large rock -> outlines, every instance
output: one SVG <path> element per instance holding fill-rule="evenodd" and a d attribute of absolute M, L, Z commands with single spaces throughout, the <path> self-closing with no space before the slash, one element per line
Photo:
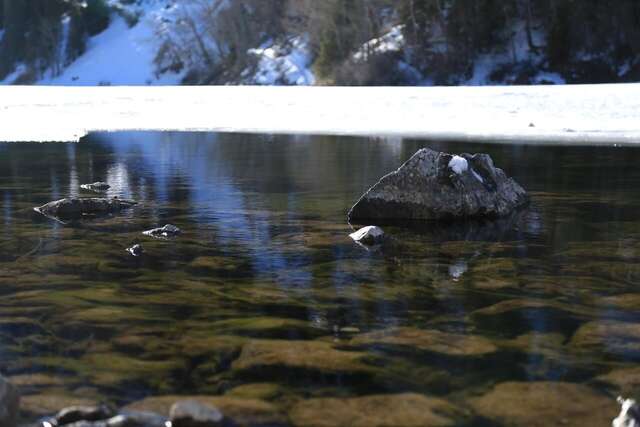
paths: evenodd
<path fill-rule="evenodd" d="M 387 427 L 393 426 L 412 427 L 418 427 L 427 426 L 440 427 L 461 425 L 461 420 L 467 419 L 467 414 L 450 403 L 444 400 L 411 393 L 394 395 L 381 395 L 352 398 L 323 398 L 304 401 L 294 406 L 289 415 L 293 424 L 297 427 Z"/>
<path fill-rule="evenodd" d="M 349 213 L 349 221 L 356 222 L 363 220 L 439 220 L 469 218 L 493 218 L 506 216 L 527 203 L 527 195 L 523 188 L 500 169 L 495 167 L 490 156 L 483 154 L 463 154 L 458 156 L 426 149 L 420 150 L 396 171 L 385 176 L 362 196 Z"/>
<path fill-rule="evenodd" d="M 16 388 L 7 380 L 4 377 L 0 376 L 0 427 L 12 427 L 16 424 L 19 407 L 20 396 Z"/>
<path fill-rule="evenodd" d="M 98 216 L 116 213 L 133 206 L 137 203 L 136 202 L 114 198 L 66 198 L 60 200 L 51 202 L 39 207 L 34 208 L 35 211 L 49 217 L 60 219 L 77 219 L 86 216 Z"/>

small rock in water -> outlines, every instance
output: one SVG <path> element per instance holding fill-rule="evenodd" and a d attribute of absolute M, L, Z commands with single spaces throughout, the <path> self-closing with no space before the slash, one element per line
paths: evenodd
<path fill-rule="evenodd" d="M 224 417 L 222 413 L 217 408 L 191 400 L 177 402 L 170 408 L 170 420 L 173 427 L 217 427 L 223 425 Z"/>
<path fill-rule="evenodd" d="M 356 242 L 366 245 L 374 245 L 382 242 L 384 238 L 384 233 L 382 229 L 376 226 L 369 226 L 360 229 L 348 236 Z"/>
<path fill-rule="evenodd" d="M 86 184 L 82 184 L 80 187 L 83 189 L 96 192 L 100 192 L 108 190 L 110 187 L 110 185 L 104 182 L 93 182 L 95 183 Z"/>
<path fill-rule="evenodd" d="M 111 408 L 105 405 L 95 406 L 76 406 L 63 409 L 55 416 L 55 425 L 62 426 L 82 421 L 96 421 L 105 420 L 115 416 L 116 412 Z"/>
<path fill-rule="evenodd" d="M 98 216 L 116 213 L 136 205 L 136 202 L 114 198 L 67 198 L 51 202 L 39 207 L 34 208 L 35 211 L 49 217 L 59 219 L 77 219 L 89 215 Z"/>
<path fill-rule="evenodd" d="M 142 245 L 140 244 L 136 244 L 131 247 L 125 250 L 135 257 L 138 257 L 144 254 L 144 249 Z"/>
<path fill-rule="evenodd" d="M 153 230 L 144 231 L 143 234 L 149 236 L 159 238 L 165 238 L 174 237 L 180 234 L 181 230 L 177 227 L 168 223 L 164 227 L 152 229 Z"/>
<path fill-rule="evenodd" d="M 18 390 L 7 380 L 4 377 L 0 376 L 0 426 L 5 427 L 14 427 L 16 424 L 18 414 L 20 397 Z"/>
<path fill-rule="evenodd" d="M 521 186 L 493 164 L 491 157 L 485 154 L 465 154 L 455 155 L 434 151 L 426 148 L 420 150 L 397 170 L 383 177 L 361 197 L 349 212 L 349 222 L 370 220 L 383 221 L 412 220 L 445 220 L 479 218 L 494 218 L 507 216 L 527 203 L 527 194 Z"/>
<path fill-rule="evenodd" d="M 625 399 L 619 396 L 617 400 L 619 402 L 622 408 L 620 413 L 617 418 L 613 419 L 612 426 L 615 427 L 640 427 L 640 407 L 634 399 Z"/>

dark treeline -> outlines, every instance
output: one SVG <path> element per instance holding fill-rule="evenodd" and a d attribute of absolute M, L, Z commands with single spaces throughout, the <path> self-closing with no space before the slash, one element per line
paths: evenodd
<path fill-rule="evenodd" d="M 479 55 L 500 49 L 510 54 L 512 60 L 504 68 L 505 72 L 513 68 L 525 84 L 527 75 L 542 67 L 561 74 L 571 81 L 615 81 L 618 77 L 618 70 L 627 63 L 637 63 L 640 56 L 640 0 L 425 0 L 324 0 L 322 5 L 314 6 L 309 16 L 311 21 L 321 25 L 310 25 L 312 41 L 317 52 L 316 71 L 322 76 L 343 83 L 365 83 L 392 82 L 397 73 L 390 65 L 394 54 L 384 54 L 385 58 L 370 57 L 367 66 L 354 64 L 349 57 L 362 42 L 376 36 L 385 21 L 401 25 L 406 42 L 403 58 L 424 75 L 431 75 L 438 83 L 455 83 L 455 79 L 469 78 L 474 61 Z M 523 33 L 528 44 L 527 55 L 523 56 L 515 47 L 518 32 Z M 361 81 L 369 75 L 371 81 Z M 355 67 L 350 73 L 348 67 Z"/>
<path fill-rule="evenodd" d="M 159 72 L 187 68 L 187 83 L 231 83 L 251 61 L 248 49 L 258 46 L 267 39 L 286 39 L 289 35 L 307 35 L 314 55 L 314 70 L 321 84 L 375 85 L 382 84 L 415 84 L 428 79 L 438 84 L 459 84 L 472 76 L 475 63 L 480 55 L 502 53 L 502 60 L 490 72 L 494 82 L 528 84 L 541 71 L 558 73 L 569 82 L 606 82 L 640 80 L 640 0 L 272 0 L 180 0 L 181 4 L 193 4 L 202 16 L 189 15 L 177 21 L 172 31 L 161 34 L 156 63 Z M 0 79 L 12 71 L 17 63 L 29 64 L 33 80 L 46 69 L 62 68 L 83 52 L 86 38 L 106 28 L 111 13 L 104 0 L 0 0 L 0 31 L 5 30 L 0 47 Z M 402 32 L 404 43 L 401 49 L 382 51 L 367 42 L 388 33 L 394 27 Z M 129 5 L 137 0 L 125 0 Z M 222 47 L 217 52 L 211 46 Z"/>
<path fill-rule="evenodd" d="M 13 70 L 17 63 L 25 63 L 30 65 L 34 74 L 49 68 L 60 68 L 83 53 L 87 37 L 98 33 L 108 27 L 110 11 L 102 0 L 0 0 L 0 30 L 4 30 L 4 35 L 0 44 L 0 78 L 4 77 Z M 63 41 L 64 25 L 67 25 L 66 40 Z M 68 17 L 66 24 L 62 17 Z M 66 47 L 64 52 L 61 52 L 62 46 Z M 30 76 L 23 76 L 28 81 Z"/>

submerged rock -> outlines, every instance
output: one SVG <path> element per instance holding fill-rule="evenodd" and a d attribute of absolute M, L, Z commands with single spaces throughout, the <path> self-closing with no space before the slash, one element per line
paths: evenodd
<path fill-rule="evenodd" d="M 235 371 L 242 371 L 263 374 L 269 370 L 278 369 L 282 371 L 293 372 L 294 370 L 320 373 L 328 375 L 353 374 L 368 374 L 373 372 L 374 368 L 365 364 L 366 353 L 354 351 L 344 351 L 336 349 L 329 343 L 317 341 L 269 340 L 254 340 L 245 344 L 238 358 L 233 362 L 232 367 Z"/>
<path fill-rule="evenodd" d="M 170 410 L 170 420 L 173 427 L 217 427 L 223 425 L 224 416 L 218 409 L 213 406 L 193 400 L 185 400 L 174 403 Z"/>
<path fill-rule="evenodd" d="M 424 148 L 420 150 L 396 171 L 387 175 L 365 193 L 349 212 L 349 221 L 371 220 L 440 220 L 470 218 L 493 218 L 506 216 L 527 203 L 526 191 L 516 182 L 493 164 L 491 157 L 485 154 L 464 154 L 457 156 Z"/>
<path fill-rule="evenodd" d="M 0 426 L 5 427 L 12 427 L 16 425 L 17 417 L 19 408 L 20 396 L 18 390 L 7 380 L 4 377 L 0 376 Z"/>
<path fill-rule="evenodd" d="M 216 408 L 223 414 L 225 423 L 236 427 L 253 426 L 274 426 L 287 425 L 286 419 L 276 406 L 270 403 L 257 399 L 245 399 L 223 396 L 161 396 L 159 397 L 151 397 L 129 405 L 125 409 L 125 411 L 141 411 L 157 413 L 163 416 L 169 416 L 173 404 L 179 401 L 193 401 Z"/>
<path fill-rule="evenodd" d="M 634 399 L 625 399 L 621 397 L 618 397 L 618 402 L 621 406 L 621 411 L 619 415 L 613 420 L 612 425 L 614 427 L 640 427 L 640 407 Z"/>
<path fill-rule="evenodd" d="M 108 190 L 111 186 L 108 184 L 104 182 L 96 182 L 94 183 L 86 184 L 82 184 L 80 187 L 83 189 L 96 192 L 102 192 Z"/>
<path fill-rule="evenodd" d="M 131 247 L 126 249 L 126 251 L 135 257 L 138 257 L 144 254 L 144 249 L 142 245 L 140 244 L 136 244 Z"/>
<path fill-rule="evenodd" d="M 98 216 L 116 213 L 136 205 L 137 202 L 115 198 L 66 198 L 60 200 L 51 202 L 39 207 L 34 208 L 35 211 L 49 217 L 60 219 L 77 219 L 86 216 Z"/>
<path fill-rule="evenodd" d="M 366 245 L 374 245 L 382 242 L 384 238 L 384 233 L 382 229 L 376 226 L 367 226 L 349 235 L 350 238 L 359 243 Z"/>
<path fill-rule="evenodd" d="M 174 237 L 180 234 L 181 230 L 177 227 L 168 223 L 164 227 L 152 229 L 147 231 L 144 231 L 143 234 L 149 236 L 159 238 L 167 238 Z"/>
<path fill-rule="evenodd" d="M 505 426 L 514 426 L 546 427 L 558 425 L 573 427 L 598 427 L 610 424 L 612 415 L 616 413 L 615 402 L 606 396 L 585 385 L 562 382 L 506 382 L 497 385 L 491 391 L 480 397 L 470 399 L 470 404 L 477 414 Z"/>
<path fill-rule="evenodd" d="M 474 335 L 466 335 L 443 332 L 436 330 L 425 330 L 407 327 L 400 327 L 367 333 L 354 337 L 349 344 L 356 346 L 398 346 L 451 356 L 482 356 L 497 352 L 497 348 L 492 342 L 485 338 Z"/>
<path fill-rule="evenodd" d="M 461 425 L 461 421 L 468 417 L 466 413 L 445 400 L 411 393 L 394 395 L 381 395 L 352 398 L 327 398 L 311 399 L 295 405 L 289 415 L 294 425 L 298 427 L 309 426 L 338 427 L 372 427 L 393 426 L 416 427 L 427 426 L 440 427 Z"/>

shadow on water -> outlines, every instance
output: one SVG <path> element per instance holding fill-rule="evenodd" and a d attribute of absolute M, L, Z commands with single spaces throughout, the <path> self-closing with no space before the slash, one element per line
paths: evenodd
<path fill-rule="evenodd" d="M 209 393 L 271 401 L 282 411 L 289 411 L 303 399 L 411 392 L 439 396 L 472 414 L 476 422 L 505 422 L 512 415 L 494 414 L 492 401 L 528 383 L 528 401 L 535 402 L 550 382 L 568 398 L 610 401 L 610 394 L 639 392 L 638 383 L 627 379 L 640 360 L 640 334 L 634 325 L 640 320 L 640 244 L 638 151 L 630 148 L 482 145 L 393 139 L 172 133 L 94 134 L 79 144 L 3 144 L 0 149 L 0 368 L 24 389 L 28 414 L 52 413 L 64 404 L 106 399 L 122 405 L 149 395 Z M 498 221 L 385 228 L 393 243 L 368 252 L 349 241 L 346 212 L 366 189 L 424 146 L 450 152 L 486 152 L 531 193 L 530 207 Z M 120 215 L 65 226 L 34 214 L 31 208 L 65 196 L 92 196 L 78 186 L 100 180 L 112 185 L 107 194 L 140 202 Z M 142 236 L 140 231 L 171 223 L 185 231 L 175 240 L 157 240 Z M 147 252 L 140 258 L 130 257 L 124 249 L 140 241 Z M 524 405 L 514 419 L 525 423 L 538 409 Z M 596 425 L 597 417 L 583 425 Z"/>

